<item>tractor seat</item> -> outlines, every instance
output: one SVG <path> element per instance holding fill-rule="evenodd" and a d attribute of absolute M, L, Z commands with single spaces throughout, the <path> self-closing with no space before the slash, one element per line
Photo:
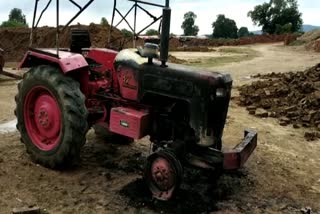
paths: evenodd
<path fill-rule="evenodd" d="M 80 53 L 81 55 L 83 47 L 84 48 L 89 48 L 91 47 L 91 43 L 89 31 L 87 30 L 75 29 L 71 29 L 71 41 L 70 52 L 76 53 Z"/>

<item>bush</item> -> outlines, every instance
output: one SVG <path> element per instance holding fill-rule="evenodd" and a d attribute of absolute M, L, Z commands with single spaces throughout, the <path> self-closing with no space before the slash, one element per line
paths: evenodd
<path fill-rule="evenodd" d="M 18 22 L 14 21 L 6 21 L 2 22 L 2 23 L 0 27 L 28 27 L 28 25 Z"/>

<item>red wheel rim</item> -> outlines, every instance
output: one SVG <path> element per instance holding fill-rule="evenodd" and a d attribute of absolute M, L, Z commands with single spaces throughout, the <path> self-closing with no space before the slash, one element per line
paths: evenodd
<path fill-rule="evenodd" d="M 176 182 L 176 175 L 175 171 L 172 167 L 170 163 L 165 159 L 161 157 L 158 157 L 158 158 L 154 160 L 151 167 L 151 171 L 152 179 L 156 186 L 162 191 L 167 191 L 174 187 Z"/>
<path fill-rule="evenodd" d="M 42 86 L 38 86 L 33 88 L 28 93 L 25 100 L 24 107 L 24 119 L 26 130 L 33 144 L 43 151 L 49 151 L 53 149 L 58 146 L 61 132 L 61 112 L 58 104 L 55 98 L 51 92 L 46 88 Z"/>

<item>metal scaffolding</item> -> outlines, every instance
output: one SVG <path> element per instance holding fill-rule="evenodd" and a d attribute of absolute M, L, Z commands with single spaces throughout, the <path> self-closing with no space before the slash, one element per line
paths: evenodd
<path fill-rule="evenodd" d="M 165 5 L 156 4 L 139 0 L 127 0 L 134 3 L 133 5 L 124 16 L 117 7 L 118 0 L 114 0 L 114 5 L 112 15 L 112 19 L 108 37 L 108 46 L 111 47 L 114 41 L 118 40 L 120 38 L 116 38 L 113 42 L 111 39 L 112 31 L 122 23 L 123 21 L 126 22 L 133 34 L 133 46 L 135 46 L 135 41 L 138 36 L 145 30 L 151 26 L 158 21 L 162 19 L 162 15 L 157 17 L 150 13 L 144 6 L 151 6 L 164 8 L 169 6 L 169 0 L 165 0 Z M 75 0 L 67 0 L 80 10 L 64 25 L 65 26 L 60 30 L 59 24 L 59 10 L 60 0 L 56 0 L 56 47 L 57 51 L 56 55 L 59 56 L 59 37 L 60 33 L 64 31 L 83 11 L 87 9 L 87 7 L 91 5 L 94 0 L 88 0 L 84 6 L 80 6 Z M 43 16 L 43 15 L 53 1 L 49 0 L 42 10 L 39 16 L 37 17 L 38 6 L 39 0 L 35 0 L 33 18 L 30 36 L 30 41 L 29 46 L 32 47 L 33 43 L 34 32 Z M 154 20 L 149 24 L 144 27 L 144 28 L 137 32 L 137 14 L 138 8 L 144 12 Z M 132 27 L 126 17 L 132 12 L 134 12 L 134 23 Z M 117 14 L 120 15 L 121 19 L 115 26 L 114 24 L 114 19 Z M 160 30 L 161 23 L 158 30 Z"/>
<path fill-rule="evenodd" d="M 127 0 L 133 2 L 132 6 L 125 14 L 120 12 L 121 11 L 117 8 L 118 4 L 118 0 L 114 0 L 114 4 L 111 23 L 111 27 L 109 32 L 108 43 L 110 46 L 112 43 L 111 37 L 113 29 L 113 28 L 117 28 L 123 21 L 128 25 L 133 34 L 133 47 L 135 47 L 135 42 L 138 36 L 144 31 L 157 22 L 162 19 L 162 15 L 160 16 L 156 16 L 149 12 L 145 7 L 146 6 L 151 6 L 158 7 L 162 8 L 169 7 L 169 0 L 165 0 L 165 5 L 155 4 L 156 3 L 147 2 L 139 0 Z M 139 31 L 137 33 L 137 10 L 139 9 L 148 15 L 153 21 L 152 21 Z M 127 19 L 128 15 L 132 12 L 134 13 L 134 21 L 133 26 L 131 26 Z M 121 18 L 121 19 L 118 23 L 114 25 L 114 21 L 115 17 L 118 14 Z M 161 26 L 161 22 L 159 28 L 158 32 L 159 31 L 160 31 Z"/>

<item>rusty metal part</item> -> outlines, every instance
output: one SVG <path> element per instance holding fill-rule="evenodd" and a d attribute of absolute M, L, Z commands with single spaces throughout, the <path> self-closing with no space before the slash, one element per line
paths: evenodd
<path fill-rule="evenodd" d="M 148 157 L 148 161 L 145 170 L 145 176 L 147 184 L 154 198 L 165 201 L 171 198 L 175 189 L 180 185 L 182 178 L 182 167 L 180 162 L 172 152 L 165 150 L 161 150 L 161 151 L 154 153 Z"/>
<path fill-rule="evenodd" d="M 111 35 L 114 29 L 115 29 L 123 22 L 125 22 L 129 29 L 133 34 L 131 38 L 127 38 L 125 42 L 123 44 L 131 40 L 132 39 L 133 45 L 135 48 L 136 44 L 136 40 L 140 35 L 142 33 L 147 29 L 156 23 L 159 22 L 159 35 L 160 33 L 161 27 L 163 19 L 163 14 L 161 15 L 154 15 L 153 12 L 148 8 L 150 7 L 169 8 L 169 5 L 170 1 L 168 0 L 165 1 L 165 4 L 156 4 L 149 1 L 134 0 L 130 0 L 128 1 L 132 2 L 132 7 L 125 13 L 121 12 L 120 7 L 118 7 L 118 0 L 114 0 L 114 5 L 112 14 L 111 25 L 110 30 L 109 28 L 108 45 L 110 47 L 112 47 L 114 43 L 118 42 L 119 38 L 111 38 Z M 138 12 L 140 11 L 144 13 L 148 16 L 150 17 L 150 22 L 141 29 L 138 30 L 137 26 L 138 16 Z M 134 19 L 133 21 L 133 25 L 129 22 L 128 18 L 132 12 L 133 14 Z M 120 20 L 117 24 L 115 21 L 116 16 L 119 16 Z M 169 27 L 168 25 L 165 27 Z M 169 38 L 169 34 L 168 32 L 168 36 Z"/>
<path fill-rule="evenodd" d="M 244 138 L 240 144 L 239 144 L 230 151 L 224 151 L 224 157 L 223 168 L 227 170 L 235 170 L 240 168 L 243 167 L 243 166 L 257 146 L 257 132 L 250 130 L 246 130 L 245 129 Z"/>
<path fill-rule="evenodd" d="M 257 145 L 257 132 L 250 130 L 245 130 L 244 137 L 241 143 L 236 146 L 231 150 L 221 151 L 210 147 L 206 148 L 198 146 L 192 149 L 192 154 L 185 155 L 186 161 L 193 166 L 198 167 L 204 169 L 214 170 L 218 167 L 221 167 L 226 170 L 235 170 L 241 168 L 245 163 L 253 152 Z"/>
<path fill-rule="evenodd" d="M 0 74 L 6 76 L 11 77 L 15 79 L 22 79 L 22 76 L 11 73 L 6 71 L 0 70 Z"/>

